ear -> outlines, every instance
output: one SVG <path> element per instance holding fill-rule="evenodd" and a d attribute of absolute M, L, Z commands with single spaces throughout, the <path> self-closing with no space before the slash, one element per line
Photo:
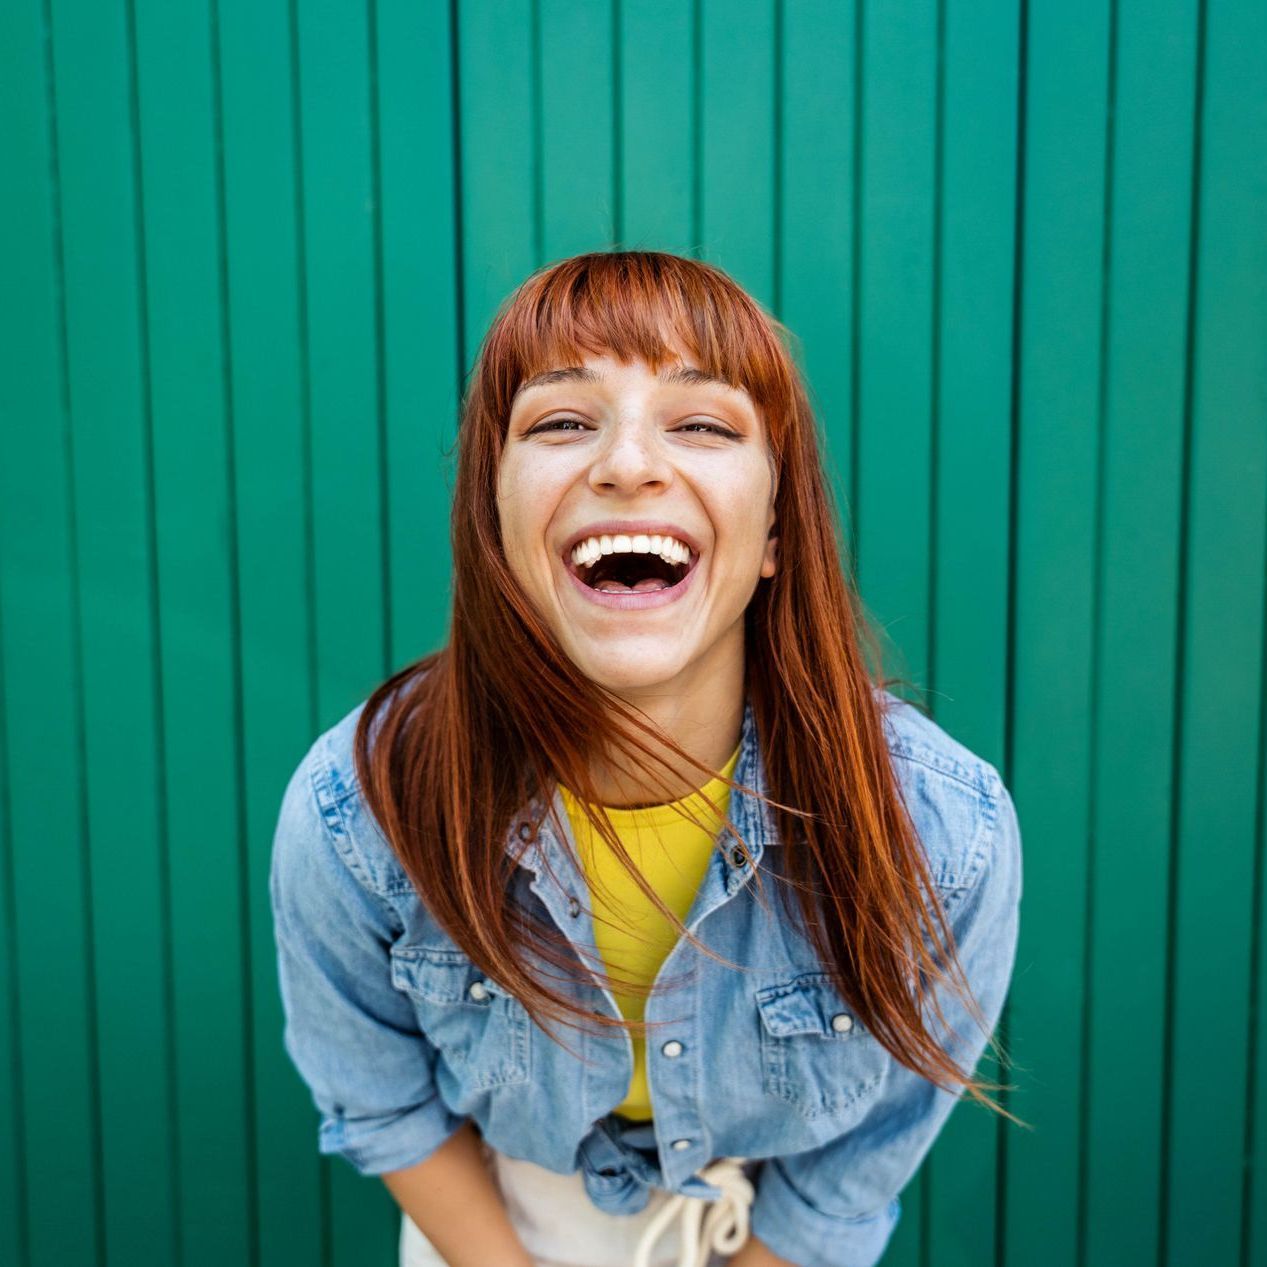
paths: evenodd
<path fill-rule="evenodd" d="M 777 557 L 778 537 L 775 531 L 776 526 L 772 510 L 760 575 L 764 578 L 772 577 L 777 569 Z"/>
<path fill-rule="evenodd" d="M 771 475 L 771 487 L 767 523 L 767 540 L 760 573 L 761 578 L 773 577 L 777 568 L 777 552 L 778 538 L 775 531 L 777 525 L 775 505 L 776 507 L 779 479 L 779 473 L 772 454 L 767 447 L 767 454 Z"/>

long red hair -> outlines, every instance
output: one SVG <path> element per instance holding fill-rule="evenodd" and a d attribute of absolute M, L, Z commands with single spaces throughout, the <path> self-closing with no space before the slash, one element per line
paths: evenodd
<path fill-rule="evenodd" d="M 515 815 L 533 800 L 549 808 L 556 782 L 569 788 L 648 898 L 701 952 L 718 957 L 689 932 L 637 871 L 602 809 L 589 773 L 593 753 L 618 753 L 643 772 L 670 768 L 641 736 L 652 736 L 704 781 L 721 776 L 684 751 L 648 717 L 581 674 L 517 584 L 502 552 L 495 484 L 514 394 L 526 377 L 606 352 L 625 363 L 639 357 L 655 371 L 685 346 L 701 368 L 743 387 L 763 413 L 777 480 L 778 571 L 760 583 L 745 614 L 745 676 L 780 838 L 783 894 L 841 995 L 897 1061 L 947 1090 L 959 1088 L 1016 1123 L 1018 1119 L 982 1092 L 1004 1088 L 959 1068 L 923 1024 L 927 999 L 946 1028 L 934 986 L 946 980 L 984 1031 L 988 1028 L 956 956 L 951 932 L 922 847 L 901 798 L 882 728 L 882 704 L 866 658 L 879 665 L 878 642 L 845 571 L 809 397 L 789 349 L 791 333 L 719 268 L 655 250 L 580 254 L 533 273 L 504 302 L 487 332 L 463 399 L 451 520 L 453 602 L 449 643 L 388 677 L 368 698 L 355 734 L 355 769 L 367 802 L 425 906 L 472 961 L 519 998 L 537 1021 L 623 1027 L 645 1034 L 645 1025 L 583 1008 L 546 981 L 540 964 L 636 993 L 636 984 L 606 972 L 596 952 L 583 965 L 559 930 L 507 898 L 517 860 L 503 846 Z M 748 848 L 727 816 L 723 830 Z"/>

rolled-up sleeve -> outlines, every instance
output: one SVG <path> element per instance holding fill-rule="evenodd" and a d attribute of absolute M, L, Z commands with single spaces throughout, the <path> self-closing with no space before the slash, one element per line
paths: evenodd
<path fill-rule="evenodd" d="M 463 1123 L 439 1098 L 434 1081 L 435 1051 L 419 1029 L 411 1002 L 391 984 L 390 947 L 395 932 L 392 908 L 370 886 L 331 797 L 328 773 L 317 741 L 291 777 L 284 794 L 273 841 L 269 885 L 284 1019 L 284 1047 L 310 1091 L 319 1114 L 318 1151 L 343 1156 L 364 1176 L 411 1166 L 425 1159 Z"/>
<path fill-rule="evenodd" d="M 902 1210 L 898 1194 L 913 1176 L 959 1098 L 893 1061 L 877 1098 L 857 1126 L 838 1139 L 807 1152 L 768 1160 L 762 1169 L 752 1213 L 752 1232 L 775 1253 L 798 1267 L 870 1267 L 879 1262 Z M 1004 1005 L 1014 964 L 1018 937 L 1022 873 L 1020 831 L 1012 798 L 995 774 L 994 817 L 974 883 L 945 902 L 964 974 L 993 1032 Z M 951 1034 L 943 1044 L 959 1067 L 975 1071 L 989 1038 L 973 1020 L 957 994 L 942 982 L 936 993 Z"/>

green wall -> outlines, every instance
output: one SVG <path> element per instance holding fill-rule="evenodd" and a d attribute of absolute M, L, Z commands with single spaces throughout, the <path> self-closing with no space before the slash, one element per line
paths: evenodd
<path fill-rule="evenodd" d="M 440 644 L 446 624 L 451 447 L 461 381 L 497 301 L 539 263 L 616 243 L 698 254 L 725 267 L 800 335 L 865 599 L 950 731 L 1001 768 L 1019 806 L 1026 854 L 1021 944 L 1002 1035 L 1019 1063 L 1008 1102 L 1033 1131 L 962 1105 L 911 1187 L 887 1263 L 927 1267 L 1246 1267 L 1267 1262 L 1267 954 L 1263 926 L 1264 630 L 1267 476 L 1267 7 L 1259 0 L 699 0 L 348 0 L 7 0 L 0 8 L 0 426 L 0 1264 L 393 1267 L 397 1221 L 385 1188 L 315 1153 L 315 1111 L 282 1050 L 265 872 L 283 782 L 309 741 L 395 668 Z"/>

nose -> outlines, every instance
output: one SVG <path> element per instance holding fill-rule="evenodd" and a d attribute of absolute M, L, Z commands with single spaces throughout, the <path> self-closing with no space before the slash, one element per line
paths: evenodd
<path fill-rule="evenodd" d="M 654 426 L 631 421 L 611 428 L 598 451 L 590 468 L 589 483 L 596 491 L 634 492 L 646 485 L 667 485 L 672 479 L 672 469 Z"/>

